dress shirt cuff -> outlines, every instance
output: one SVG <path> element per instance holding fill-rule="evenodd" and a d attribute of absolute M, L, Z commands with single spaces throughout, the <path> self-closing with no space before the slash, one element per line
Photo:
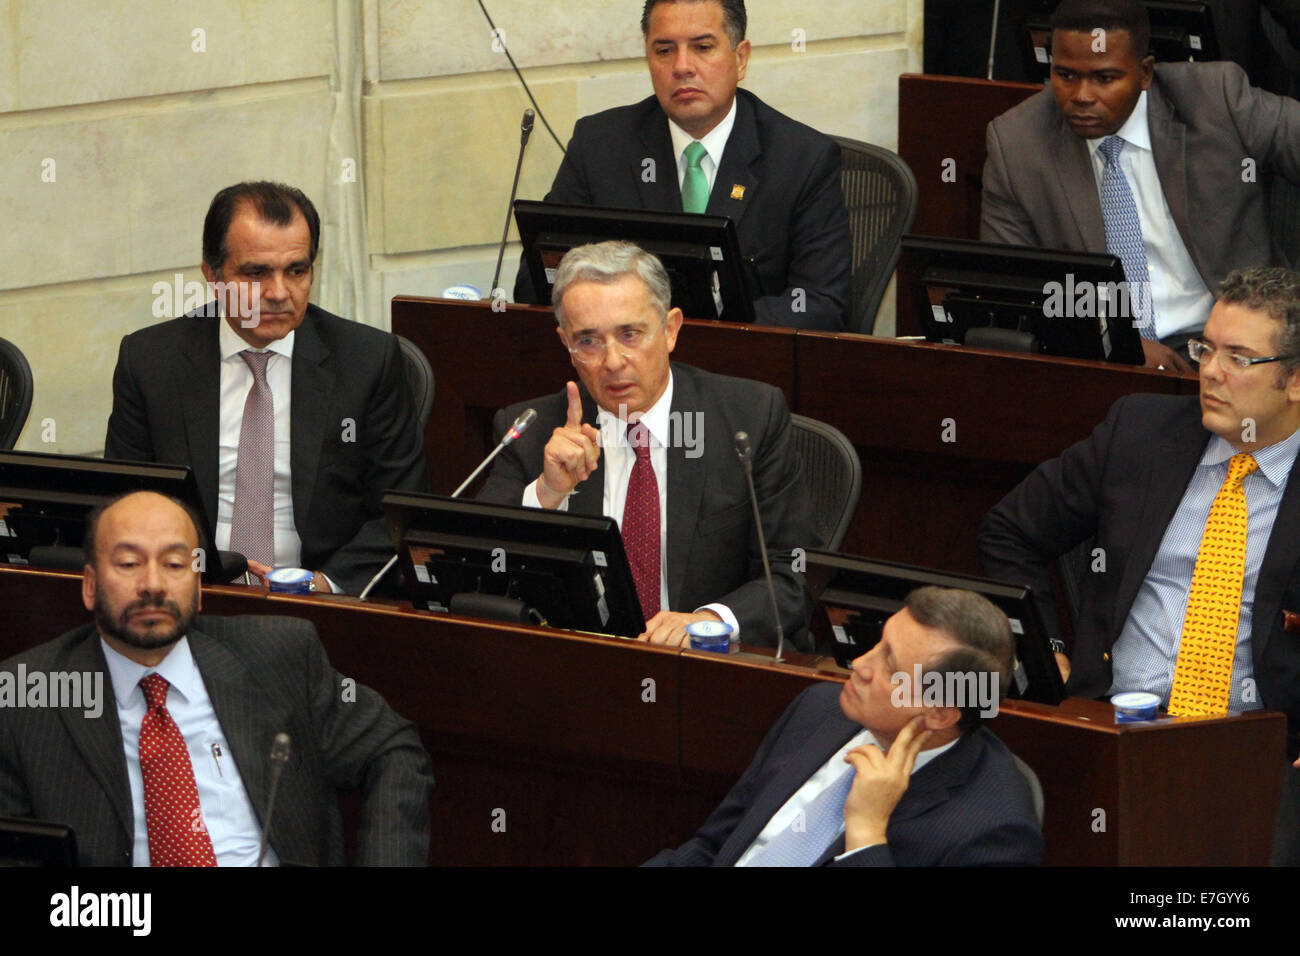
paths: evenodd
<path fill-rule="evenodd" d="M 326 574 L 323 572 L 319 572 L 329 587 L 332 593 L 342 593 L 342 589 Z"/>
<path fill-rule="evenodd" d="M 838 862 L 855 855 L 874 846 L 881 846 L 885 844 L 868 844 L 840 854 L 834 857 L 834 861 Z"/>
<path fill-rule="evenodd" d="M 722 604 L 708 604 L 696 609 L 694 613 L 699 613 L 706 610 L 716 613 L 726 624 L 730 625 L 732 629 L 731 638 L 732 643 L 738 641 L 740 633 L 740 627 L 737 619 L 729 607 Z"/>
<path fill-rule="evenodd" d="M 537 479 L 525 488 L 522 499 L 522 505 L 526 507 L 545 509 L 541 503 L 537 490 L 537 484 L 540 479 Z M 568 508 L 568 499 L 566 496 L 554 510 L 567 512 Z"/>

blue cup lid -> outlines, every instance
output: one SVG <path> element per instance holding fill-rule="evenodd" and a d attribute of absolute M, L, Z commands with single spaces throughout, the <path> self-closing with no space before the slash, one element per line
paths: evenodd
<path fill-rule="evenodd" d="M 1146 710 L 1158 708 L 1161 699 L 1156 695 L 1146 692 L 1127 692 L 1112 696 L 1111 702 L 1114 707 L 1124 710 Z"/>
<path fill-rule="evenodd" d="M 729 624 L 719 621 L 701 621 L 689 624 L 686 628 L 687 634 L 693 637 L 719 639 L 730 636 L 733 629 Z"/>
<path fill-rule="evenodd" d="M 267 579 L 269 584 L 275 585 L 294 586 L 309 583 L 313 580 L 314 576 L 312 572 L 301 568 L 277 568 L 268 573 Z"/>

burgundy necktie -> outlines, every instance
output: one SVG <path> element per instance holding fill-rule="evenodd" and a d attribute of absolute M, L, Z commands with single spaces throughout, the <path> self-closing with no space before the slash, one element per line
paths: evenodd
<path fill-rule="evenodd" d="M 230 545 L 231 550 L 274 568 L 274 464 L 275 448 L 273 399 L 266 377 L 266 368 L 271 353 L 246 350 L 240 354 L 255 378 L 245 402 L 239 439 Z"/>
<path fill-rule="evenodd" d="M 148 708 L 141 724 L 139 755 L 144 784 L 145 813 L 151 866 L 217 866 L 210 838 L 203 823 L 193 770 L 184 739 L 165 706 L 170 683 L 155 672 L 139 680 Z"/>
<path fill-rule="evenodd" d="M 621 530 L 645 620 L 650 620 L 660 609 L 661 584 L 660 579 L 660 505 L 657 481 L 650 457 L 650 436 L 647 428 L 640 422 L 627 426 L 627 440 L 637 457 L 629 479 Z"/>

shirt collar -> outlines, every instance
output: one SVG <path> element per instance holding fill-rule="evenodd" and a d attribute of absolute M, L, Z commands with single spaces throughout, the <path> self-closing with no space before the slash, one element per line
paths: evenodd
<path fill-rule="evenodd" d="M 720 168 L 722 156 L 736 118 L 738 97 L 733 94 L 733 102 L 727 115 L 718 125 L 698 141 L 704 146 L 716 169 Z M 696 139 L 680 127 L 670 118 L 668 121 L 674 154 L 678 167 L 682 167 L 684 152 L 688 145 Z"/>
<path fill-rule="evenodd" d="M 1114 135 L 1118 136 L 1129 145 L 1140 148 L 1148 152 L 1152 151 L 1148 114 L 1148 92 L 1143 90 L 1137 103 L 1129 117 Z M 1095 158 L 1100 145 L 1108 137 L 1099 137 L 1086 141 L 1091 157 Z"/>
<path fill-rule="evenodd" d="M 653 443 L 665 448 L 670 444 L 670 417 L 674 387 L 674 380 L 670 365 L 668 382 L 663 394 L 640 418 L 649 432 Z M 627 422 L 602 408 L 597 412 L 597 424 L 602 437 L 602 447 L 611 447 L 615 445 L 626 445 Z"/>
<path fill-rule="evenodd" d="M 228 360 L 247 350 L 258 352 L 263 351 L 271 351 L 291 359 L 293 352 L 293 346 L 296 330 L 290 332 L 282 338 L 271 343 L 264 349 L 257 349 L 246 342 L 231 328 L 226 316 L 219 318 L 219 349 L 222 362 Z"/>
<path fill-rule="evenodd" d="M 1258 469 L 1275 489 L 1283 487 L 1286 483 L 1300 447 L 1300 429 L 1284 440 L 1249 452 L 1258 464 Z M 1202 456 L 1199 467 L 1214 467 L 1225 463 L 1238 452 L 1227 440 L 1218 435 L 1213 435 Z"/>
<path fill-rule="evenodd" d="M 917 773 L 927 764 L 949 750 L 960 741 L 961 735 L 945 744 L 918 752 L 912 770 L 912 774 Z M 846 752 L 862 745 L 878 745 L 876 739 L 870 730 L 864 728 L 862 732 L 853 739 L 846 748 Z"/>
<path fill-rule="evenodd" d="M 141 679 L 151 673 L 159 673 L 187 702 L 195 699 L 200 686 L 201 678 L 189 647 L 187 637 L 183 637 L 173 645 L 166 657 L 155 667 L 147 667 L 121 654 L 108 645 L 101 636 L 101 645 L 108 668 L 116 701 L 119 707 L 124 707 L 133 702 L 130 695 L 136 694 L 143 703 L 143 692 L 138 686 Z"/>

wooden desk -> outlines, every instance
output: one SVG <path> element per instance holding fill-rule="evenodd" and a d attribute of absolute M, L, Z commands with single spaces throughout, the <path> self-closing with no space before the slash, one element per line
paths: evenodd
<path fill-rule="evenodd" d="M 741 774 L 764 735 L 796 695 L 815 681 L 841 680 L 844 673 L 822 659 L 800 655 L 779 666 L 756 654 L 720 656 L 420 612 L 396 605 L 365 605 L 345 597 L 270 597 L 258 589 L 205 587 L 202 602 L 206 613 L 290 614 L 314 621 L 336 670 L 380 691 L 396 711 L 415 722 L 432 757 L 437 784 L 431 803 L 434 837 L 430 860 L 437 864 L 514 865 L 631 865 L 690 837 Z M 1268 857 L 1284 752 L 1284 717 L 1269 712 L 1222 720 L 1115 726 L 1105 704 L 1073 700 L 1060 709 L 1015 702 L 1005 704 L 992 728 L 1037 771 L 1045 791 L 1049 864 L 1266 864 Z M 85 622 L 78 576 L 0 566 L 1 660 Z M 1097 809 L 1104 811 L 1105 830 L 1094 830 Z M 492 827 L 504 811 L 504 833 Z"/>

